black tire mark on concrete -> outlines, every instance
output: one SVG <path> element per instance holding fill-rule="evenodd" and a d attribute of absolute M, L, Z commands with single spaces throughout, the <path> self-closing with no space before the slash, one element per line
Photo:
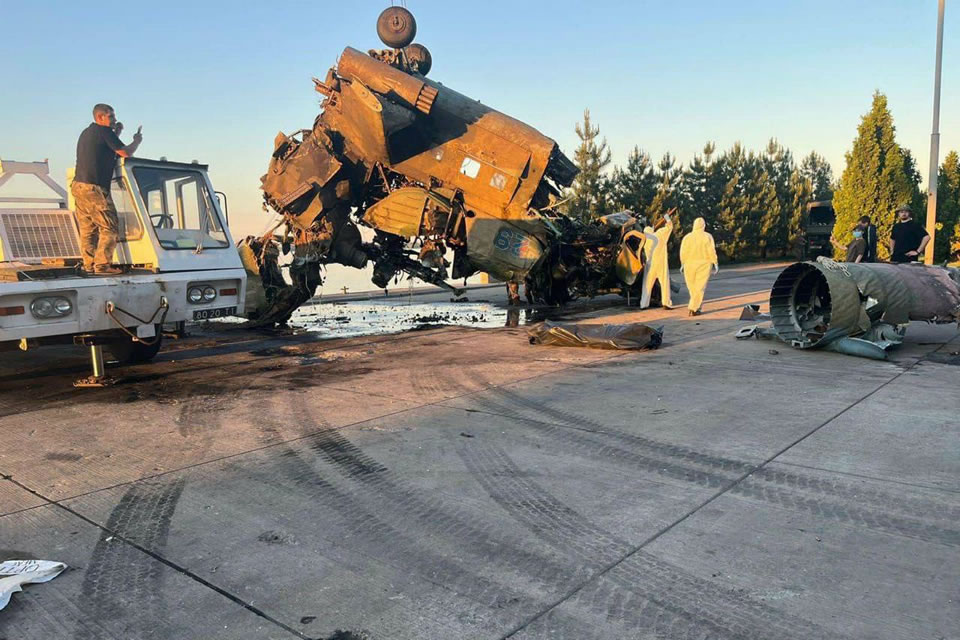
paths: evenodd
<path fill-rule="evenodd" d="M 310 434 L 303 442 L 327 461 L 348 480 L 359 481 L 361 492 L 347 486 L 345 495 L 337 496 L 341 503 L 348 501 L 366 513 L 389 514 L 390 522 L 395 522 L 403 530 L 423 531 L 416 537 L 439 541 L 430 550 L 439 550 L 439 542 L 452 543 L 455 555 L 474 555 L 482 564 L 499 566 L 494 579 L 496 584 L 516 585 L 532 580 L 551 597 L 563 593 L 586 577 L 586 566 L 575 558 L 556 558 L 546 550 L 528 551 L 523 548 L 524 541 L 513 534 L 498 530 L 496 523 L 488 524 L 478 518 L 476 514 L 435 496 L 424 497 L 422 492 L 403 486 L 390 470 L 349 441 L 340 431 L 332 427 L 310 406 L 298 406 L 293 416 L 294 425 L 304 420 L 316 426 L 305 430 Z M 536 604 L 536 599 L 520 594 L 513 595 L 514 589 L 500 595 L 494 605 L 496 609 Z M 317 475 L 311 463 L 291 449 L 285 454 L 298 456 L 307 466 L 306 473 Z M 556 617 L 572 628 L 576 626 L 576 621 L 558 612 Z M 276 434 L 279 422 L 275 421 L 273 426 L 265 427 Z M 323 430 L 316 432 L 317 424 Z"/>
<path fill-rule="evenodd" d="M 179 434 L 185 438 L 200 435 L 210 438 L 211 431 L 219 428 L 220 424 L 216 418 L 217 414 L 227 409 L 244 394 L 245 388 L 241 387 L 226 389 L 212 385 L 205 385 L 191 389 L 191 394 L 179 409 L 176 419 Z"/>
<path fill-rule="evenodd" d="M 906 499 L 869 487 L 857 487 L 835 480 L 765 467 L 752 474 L 748 480 L 755 479 L 803 492 L 803 491 L 846 499 L 869 506 L 923 518 L 933 516 L 946 522 L 955 523 L 960 522 L 960 508 L 928 499 Z"/>
<path fill-rule="evenodd" d="M 171 521 L 186 481 L 184 477 L 176 478 L 163 477 L 132 483 L 111 512 L 89 561 L 81 588 L 81 598 L 93 621 L 107 619 L 111 612 L 126 607 L 136 607 L 136 614 L 126 619 L 133 620 L 145 639 L 153 631 L 162 630 L 168 619 L 169 609 L 164 598 L 163 581 L 166 572 L 163 564 L 115 537 L 122 537 L 161 556 L 165 549 Z M 254 376 L 247 385 L 238 385 L 229 389 L 189 382 L 191 393 L 181 407 L 176 420 L 182 437 L 202 436 L 199 441 L 201 450 L 206 451 L 212 446 L 214 433 L 221 428 L 225 410 L 235 403 L 260 376 Z M 82 626 L 77 629 L 77 640 L 88 640 L 89 628 Z"/>
<path fill-rule="evenodd" d="M 571 565 L 569 558 L 554 558 L 543 550 L 532 552 L 524 549 L 524 540 L 478 518 L 476 514 L 436 495 L 425 497 L 421 491 L 408 487 L 391 472 L 348 440 L 341 431 L 330 429 L 311 437 L 310 446 L 324 457 L 346 478 L 357 482 L 363 490 L 363 495 L 357 494 L 355 498 L 374 502 L 378 512 L 391 512 L 395 517 L 412 520 L 414 525 L 452 540 L 460 553 L 475 555 L 483 562 L 499 564 L 501 575 L 514 575 L 520 580 L 534 579 L 544 590 L 562 592 L 583 577 L 586 568 L 581 565 Z M 439 386 L 435 375 L 426 370 L 416 369 L 411 372 L 410 384 L 415 390 L 429 397 L 451 390 L 457 393 L 467 392 L 473 383 L 487 384 L 485 377 L 458 368 L 449 384 Z M 379 468 L 380 473 L 372 474 L 366 471 Z"/>
<path fill-rule="evenodd" d="M 546 422 L 571 427 L 605 436 L 611 440 L 638 447 L 651 454 L 702 466 L 714 470 L 740 475 L 756 466 L 749 463 L 699 451 L 683 446 L 659 441 L 642 436 L 619 431 L 599 421 L 564 410 L 557 406 L 535 401 L 520 394 L 501 387 L 490 390 L 508 404 L 505 409 L 510 410 L 510 405 L 528 409 L 537 415 L 547 416 Z"/>
<path fill-rule="evenodd" d="M 523 547 L 523 541 L 507 532 L 499 530 L 496 523 L 482 521 L 474 514 L 437 496 L 424 497 L 421 492 L 404 486 L 391 471 L 366 454 L 338 431 L 330 430 L 312 436 L 309 441 L 311 448 L 324 457 L 347 479 L 360 485 L 360 491 L 349 490 L 354 500 L 372 503 L 371 507 L 379 513 L 389 512 L 394 517 L 409 521 L 411 525 L 441 539 L 457 549 L 458 553 L 472 555 L 484 563 L 499 565 L 498 578 L 509 583 L 531 579 L 537 582 L 540 587 L 552 593 L 560 593 L 585 576 L 586 567 L 581 563 L 570 564 L 567 558 L 555 558 L 546 553 L 526 551 Z"/>
<path fill-rule="evenodd" d="M 750 476 L 731 489 L 731 494 L 761 501 L 795 511 L 806 512 L 818 517 L 900 536 L 953 546 L 960 546 L 960 530 L 947 528 L 919 519 L 895 515 L 876 509 L 866 509 L 853 505 L 831 502 L 805 496 L 797 492 L 777 486 L 768 486 Z"/>
<path fill-rule="evenodd" d="M 397 583 L 403 583 L 404 576 L 417 575 L 424 581 L 449 592 L 454 597 L 436 602 L 419 602 L 420 610 L 417 616 L 404 607 L 398 612 L 403 618 L 400 623 L 373 630 L 383 633 L 383 638 L 397 638 L 454 637 L 459 630 L 447 621 L 459 616 L 481 620 L 489 616 L 491 609 L 500 609 L 530 600 L 528 596 L 473 572 L 455 560 L 435 552 L 429 544 L 417 538 L 408 527 L 397 528 L 363 506 L 354 495 L 342 491 L 315 468 L 313 462 L 288 444 L 279 444 L 275 469 L 258 473 L 247 471 L 266 483 L 289 490 L 291 484 L 299 488 L 298 496 L 321 504 L 341 521 L 347 548 L 391 567 L 397 574 Z M 265 419 L 261 428 L 268 434 L 280 440 L 279 421 Z M 298 408 L 298 421 L 308 418 L 302 406 Z M 376 465 L 371 465 L 363 473 L 376 473 Z"/>
<path fill-rule="evenodd" d="M 131 485 L 111 513 L 85 571 L 81 589 L 81 610 L 88 612 L 88 621 L 78 628 L 76 638 L 83 640 L 94 637 L 87 623 L 115 618 L 118 611 L 125 611 L 129 614 L 124 617 L 124 633 L 132 633 L 135 638 L 163 637 L 162 630 L 167 623 L 170 611 L 164 596 L 165 565 L 114 536 L 128 538 L 147 548 L 161 550 L 165 547 L 171 520 L 184 485 L 182 480 L 146 481 Z"/>
<path fill-rule="evenodd" d="M 749 463 L 704 453 L 604 427 L 595 421 L 584 419 L 580 422 L 598 429 L 582 429 L 574 414 L 529 400 L 517 394 L 499 388 L 493 391 L 515 405 L 521 405 L 557 420 L 563 420 L 566 426 L 515 416 L 552 437 L 563 441 L 583 454 L 648 472 L 710 488 L 723 488 L 733 484 L 740 475 L 752 470 L 744 481 L 730 489 L 730 494 L 833 520 L 890 534 L 960 547 L 960 530 L 949 527 L 960 521 L 960 510 L 931 500 L 910 500 L 873 489 L 850 486 L 840 481 L 764 467 L 758 470 Z M 502 413 L 511 412 L 510 408 L 478 394 L 472 399 L 490 410 Z M 716 470 L 739 472 L 736 476 L 701 470 L 694 464 Z"/>
<path fill-rule="evenodd" d="M 722 488 L 732 484 L 737 476 L 727 476 L 672 460 L 670 455 L 658 455 L 658 450 L 649 451 L 645 448 L 639 448 L 642 453 L 602 442 L 592 436 L 592 432 L 582 431 L 554 424 L 519 418 L 552 439 L 564 441 L 565 445 L 580 453 L 602 459 L 619 461 L 648 472 L 710 488 Z M 500 406 L 483 397 L 475 397 L 474 401 L 492 411 L 503 410 Z"/>
<path fill-rule="evenodd" d="M 469 391 L 468 386 L 457 380 L 439 379 L 436 373 L 431 370 L 414 369 L 410 371 L 411 376 L 409 381 L 413 389 L 430 401 L 434 402 Z"/>
<path fill-rule="evenodd" d="M 559 609 L 554 608 L 523 627 L 523 629 L 507 637 L 517 640 L 528 640 L 544 638 L 551 640 L 587 640 L 596 639 L 611 640 L 615 639 L 622 640 L 629 638 L 642 638 L 646 640 L 650 638 L 650 634 L 643 634 L 639 628 L 628 629 L 623 627 L 614 631 L 606 629 L 602 633 L 595 622 L 565 615 Z"/>
<path fill-rule="evenodd" d="M 525 397 L 518 393 L 499 387 L 491 390 L 493 395 L 500 396 L 506 405 L 493 404 L 498 411 L 526 419 L 522 414 L 517 414 L 514 407 L 526 408 L 538 415 L 546 416 L 546 424 L 564 425 L 593 433 L 604 439 L 643 451 L 648 454 L 680 459 L 686 462 L 724 471 L 741 474 L 756 467 L 751 463 L 699 451 L 687 447 L 659 441 L 642 436 L 621 431 L 595 420 Z M 877 507 L 887 509 L 893 508 L 905 514 L 923 517 L 935 514 L 950 522 L 960 521 L 960 509 L 932 500 L 906 499 L 872 488 L 848 485 L 838 481 L 764 467 L 753 471 L 753 476 L 779 485 L 786 485 L 792 488 L 863 502 L 872 502 Z M 481 400 L 484 396 L 476 395 L 475 400 Z"/>
<path fill-rule="evenodd" d="M 576 593 L 574 599 L 631 627 L 652 629 L 658 636 L 673 638 L 688 637 L 728 638 L 732 640 L 764 640 L 829 637 L 825 632 L 807 621 L 784 613 L 745 596 L 689 574 L 636 548 L 628 542 L 596 526 L 526 477 L 525 473 L 498 446 L 476 439 L 459 447 L 460 455 L 475 477 L 495 501 L 516 519 L 549 544 L 576 553 L 600 569 L 614 565 L 599 581 Z M 617 588 L 603 588 L 603 580 L 611 581 Z"/>

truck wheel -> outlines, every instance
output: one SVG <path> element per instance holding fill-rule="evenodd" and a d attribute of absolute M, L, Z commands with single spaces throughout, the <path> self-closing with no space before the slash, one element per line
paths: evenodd
<path fill-rule="evenodd" d="M 153 359 L 160 350 L 162 339 L 160 335 L 161 327 L 157 325 L 157 339 L 151 344 L 146 344 L 141 342 L 137 342 L 127 339 L 115 342 L 109 345 L 108 349 L 115 359 L 121 364 L 131 364 L 144 363 Z"/>
<path fill-rule="evenodd" d="M 377 33 L 383 43 L 392 48 L 404 48 L 412 43 L 416 34 L 416 22 L 411 12 L 402 7 L 394 6 L 385 9 L 377 19 Z"/>

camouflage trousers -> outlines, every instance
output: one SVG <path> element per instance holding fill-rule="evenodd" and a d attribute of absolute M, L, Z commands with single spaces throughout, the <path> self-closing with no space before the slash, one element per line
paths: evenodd
<path fill-rule="evenodd" d="M 118 215 L 109 192 L 99 186 L 86 183 L 74 182 L 71 187 L 75 202 L 76 215 L 79 228 L 83 266 L 87 272 L 110 266 L 118 240 L 119 228 Z"/>

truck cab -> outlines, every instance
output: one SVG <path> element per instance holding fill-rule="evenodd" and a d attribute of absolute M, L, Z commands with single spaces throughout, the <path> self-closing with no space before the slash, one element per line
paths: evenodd
<path fill-rule="evenodd" d="M 808 203 L 804 223 L 803 259 L 808 260 L 814 260 L 820 256 L 833 256 L 833 247 L 830 239 L 836 219 L 835 211 L 830 200 L 816 201 Z"/>
<path fill-rule="evenodd" d="M 22 163 L 0 162 L 0 187 L 15 173 L 33 174 L 58 194 L 58 198 L 0 198 L 0 203 L 19 206 L 0 209 L 0 348 L 14 346 L 25 349 L 45 343 L 69 341 L 98 349 L 103 344 L 121 361 L 149 360 L 158 351 L 163 325 L 236 315 L 243 310 L 246 276 L 228 228 L 224 209 L 210 182 L 206 165 L 134 158 L 119 159 L 110 190 L 119 218 L 119 239 L 113 262 L 126 270 L 120 275 L 91 275 L 80 272 L 80 241 L 71 196 L 48 177 L 47 163 Z M 54 204 L 56 208 L 32 208 L 27 205 Z"/>

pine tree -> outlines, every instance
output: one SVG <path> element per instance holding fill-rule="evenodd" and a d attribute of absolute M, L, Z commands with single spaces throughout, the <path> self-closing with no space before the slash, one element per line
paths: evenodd
<path fill-rule="evenodd" d="M 586 221 L 602 214 L 606 207 L 604 171 L 611 161 L 611 153 L 604 138 L 598 142 L 599 127 L 592 125 L 589 109 L 585 109 L 582 123 L 575 124 L 575 131 L 581 142 L 574 155 L 574 162 L 580 171 L 573 183 L 571 197 L 567 205 L 567 212 Z"/>
<path fill-rule="evenodd" d="M 675 183 L 679 170 L 675 168 L 675 160 L 668 151 L 658 163 L 658 170 L 656 174 L 658 182 L 654 196 L 647 210 L 648 219 L 652 225 L 656 225 L 662 218 L 665 213 L 676 206 L 676 196 Z"/>
<path fill-rule="evenodd" d="M 592 217 L 597 217 L 612 213 L 618 210 L 616 199 L 616 185 L 614 177 L 609 175 L 603 174 L 598 182 L 596 202 Z"/>
<path fill-rule="evenodd" d="M 772 180 L 766 171 L 761 157 L 751 151 L 746 156 L 741 175 L 741 187 L 743 191 L 743 209 L 739 212 L 738 245 L 738 254 L 740 258 L 765 257 L 767 249 L 767 233 L 772 234 L 779 216 L 779 206 Z"/>
<path fill-rule="evenodd" d="M 656 227 L 670 210 L 679 208 L 677 184 L 682 169 L 675 166 L 675 158 L 667 151 L 658 164 L 657 176 L 659 180 L 655 194 L 646 212 L 650 224 Z M 672 218 L 674 225 L 668 250 L 675 254 L 679 249 L 679 243 L 684 233 L 679 214 L 675 212 Z"/>
<path fill-rule="evenodd" d="M 914 219 L 919 220 L 922 225 L 925 219 L 926 205 L 926 197 L 925 192 L 921 187 L 921 177 L 916 165 L 916 161 L 909 149 L 902 149 L 904 157 L 904 168 L 911 190 L 908 202 L 914 215 Z"/>
<path fill-rule="evenodd" d="M 937 230 L 934 237 L 934 261 L 938 263 L 952 260 L 951 247 L 955 244 L 960 242 L 960 157 L 956 151 L 950 151 L 939 168 L 937 190 Z"/>
<path fill-rule="evenodd" d="M 853 227 L 862 215 L 870 215 L 878 228 L 878 258 L 885 259 L 889 256 L 888 245 L 895 209 L 902 204 L 915 202 L 918 182 L 915 169 L 910 163 L 912 157 L 901 149 L 895 139 L 895 129 L 886 96 L 877 91 L 874 95 L 871 110 L 862 118 L 853 147 L 846 155 L 846 165 L 833 198 L 833 205 L 837 215 L 834 231 L 835 238 L 845 245 L 851 240 Z"/>
<path fill-rule="evenodd" d="M 758 160 L 754 169 L 748 188 L 750 195 L 750 209 L 747 216 L 754 222 L 752 237 L 744 238 L 748 244 L 759 248 L 760 258 L 765 259 L 772 253 L 782 251 L 785 241 L 781 242 L 781 236 L 785 234 L 785 227 L 781 213 L 781 204 L 775 179 L 770 174 Z"/>
<path fill-rule="evenodd" d="M 791 207 L 793 199 L 791 177 L 795 169 L 793 154 L 774 139 L 770 139 L 763 160 L 764 169 L 775 191 L 777 207 L 765 210 L 761 223 L 761 255 L 765 258 L 771 253 L 783 255 L 787 252 L 789 219 L 787 213 Z"/>
<path fill-rule="evenodd" d="M 808 203 L 818 199 L 815 194 L 814 183 L 801 169 L 795 169 L 791 175 L 790 182 L 791 201 L 788 208 L 784 213 L 787 220 L 787 251 L 792 255 L 801 256 L 801 245 L 803 237 L 805 215 Z"/>
<path fill-rule="evenodd" d="M 615 168 L 613 174 L 613 201 L 618 209 L 628 209 L 638 214 L 644 214 L 652 202 L 657 192 L 659 182 L 652 162 L 649 155 L 638 147 L 635 146 L 628 157 L 625 169 Z"/>
<path fill-rule="evenodd" d="M 825 158 L 813 151 L 802 160 L 800 167 L 801 175 L 810 181 L 812 189 L 812 200 L 816 201 L 831 200 L 833 196 L 833 175 L 832 170 Z"/>
<path fill-rule="evenodd" d="M 741 255 L 745 246 L 744 234 L 749 235 L 747 213 L 749 209 L 749 197 L 746 190 L 746 184 L 749 179 L 749 168 L 746 155 L 738 142 L 731 149 L 720 156 L 718 163 L 719 174 L 724 181 L 719 202 L 715 238 L 718 249 L 731 261 L 737 260 Z"/>
<path fill-rule="evenodd" d="M 718 168 L 718 164 L 714 158 L 715 144 L 709 141 L 705 146 L 701 155 L 695 155 L 693 160 L 680 176 L 678 187 L 678 197 L 679 205 L 686 218 L 691 221 L 699 217 L 703 217 L 709 230 L 716 226 L 719 213 L 719 205 L 725 182 Z"/>

